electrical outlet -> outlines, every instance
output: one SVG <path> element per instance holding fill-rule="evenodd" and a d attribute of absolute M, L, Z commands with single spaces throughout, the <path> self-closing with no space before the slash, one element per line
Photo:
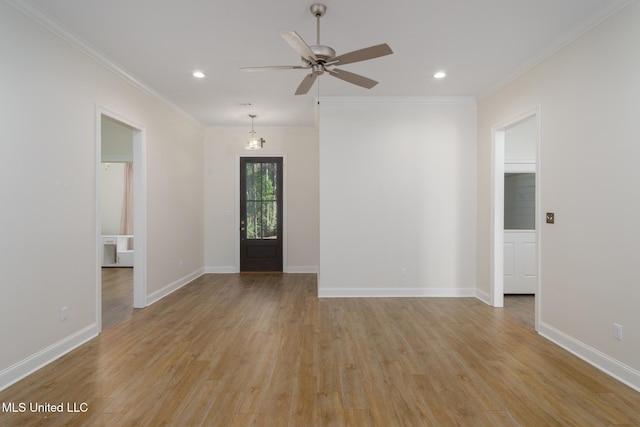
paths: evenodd
<path fill-rule="evenodd" d="M 400 276 L 402 277 L 406 277 L 408 276 L 407 269 L 405 267 L 401 267 L 400 270 Z"/>
<path fill-rule="evenodd" d="M 69 307 L 65 306 L 60 309 L 60 320 L 63 321 L 67 320 L 67 314 L 68 308 Z"/>
<path fill-rule="evenodd" d="M 622 325 L 615 323 L 614 324 L 614 338 L 618 339 L 618 340 L 622 341 Z"/>

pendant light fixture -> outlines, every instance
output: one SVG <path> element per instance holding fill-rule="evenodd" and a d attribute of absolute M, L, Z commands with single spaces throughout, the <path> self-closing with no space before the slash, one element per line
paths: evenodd
<path fill-rule="evenodd" d="M 250 133 L 250 137 L 245 146 L 245 150 L 257 150 L 261 149 L 266 141 L 262 138 L 256 137 L 256 133 L 253 126 L 256 115 L 250 114 L 252 125 Z"/>

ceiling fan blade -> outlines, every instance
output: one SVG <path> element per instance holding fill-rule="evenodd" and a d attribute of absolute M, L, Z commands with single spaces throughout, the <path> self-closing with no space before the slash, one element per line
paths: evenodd
<path fill-rule="evenodd" d="M 311 67 L 295 66 L 260 66 L 258 67 L 241 67 L 240 70 L 249 72 L 260 71 L 277 70 L 298 69 L 307 69 Z"/>
<path fill-rule="evenodd" d="M 311 74 L 306 75 L 298 87 L 295 93 L 295 95 L 302 95 L 307 94 L 317 78 L 317 74 L 313 73 L 309 73 Z"/>
<path fill-rule="evenodd" d="M 341 65 L 363 61 L 391 54 L 394 53 L 386 43 L 365 48 L 340 55 L 332 59 L 328 64 L 332 64 Z"/>
<path fill-rule="evenodd" d="M 307 43 L 294 31 L 289 32 L 281 32 L 281 35 L 303 58 L 316 63 L 318 59 Z"/>
<path fill-rule="evenodd" d="M 338 78 L 350 83 L 369 89 L 373 88 L 378 82 L 374 80 L 368 78 L 351 72 L 334 68 L 333 70 L 325 69 L 331 75 Z"/>

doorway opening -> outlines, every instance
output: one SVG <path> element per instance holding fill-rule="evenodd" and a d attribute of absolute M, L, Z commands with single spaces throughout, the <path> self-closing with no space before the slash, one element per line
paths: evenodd
<path fill-rule="evenodd" d="M 131 315 L 133 308 L 146 307 L 146 133 L 144 127 L 114 112 L 98 107 L 96 115 L 96 237 L 97 244 L 96 289 L 96 323 L 98 332 Z"/>
<path fill-rule="evenodd" d="M 540 241 L 540 175 L 539 171 L 540 133 L 540 116 L 539 107 L 495 126 L 492 130 L 493 151 L 492 198 L 492 233 L 491 304 L 495 307 L 505 307 L 505 294 L 514 295 L 530 295 L 534 297 L 533 318 L 534 329 L 538 329 L 540 306 L 540 267 L 539 263 Z"/>

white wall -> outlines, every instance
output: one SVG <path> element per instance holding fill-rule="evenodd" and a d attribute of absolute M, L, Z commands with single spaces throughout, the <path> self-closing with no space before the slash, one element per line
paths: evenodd
<path fill-rule="evenodd" d="M 320 101 L 320 260 L 319 291 L 321 296 L 415 295 L 475 295 L 476 177 L 476 103 L 469 99 L 353 99 L 327 98 Z"/>
<path fill-rule="evenodd" d="M 133 147 L 134 131 L 130 127 L 107 116 L 103 116 L 101 120 L 101 138 L 102 142 L 101 149 L 101 158 L 103 162 L 133 162 Z"/>
<path fill-rule="evenodd" d="M 287 259 L 283 269 L 287 272 L 318 272 L 318 217 L 319 213 L 318 198 L 318 137 L 316 128 L 260 128 L 258 117 L 254 126 L 258 136 L 265 138 L 266 142 L 262 150 L 255 152 L 244 150 L 244 144 L 249 137 L 250 121 L 247 117 L 247 127 L 239 129 L 221 128 L 207 128 L 205 134 L 205 261 L 207 272 L 238 272 L 237 258 L 238 220 L 239 210 L 236 192 L 238 176 L 237 164 L 239 155 L 262 155 L 275 153 L 286 155 L 287 163 L 285 167 L 287 176 L 286 189 L 287 206 L 285 206 Z"/>
<path fill-rule="evenodd" d="M 640 271 L 637 267 L 640 250 L 640 186 L 630 184 L 640 182 L 640 142 L 640 48 L 640 2 L 635 1 L 626 8 L 509 84 L 479 104 L 479 135 L 478 288 L 488 293 L 490 288 L 491 127 L 539 106 L 541 113 L 540 190 L 542 212 L 555 212 L 555 225 L 541 222 L 541 259 L 540 332 L 638 388 L 640 384 L 640 323 L 638 313 L 640 298 Z M 623 324 L 623 342 L 613 338 L 613 323 Z"/>
<path fill-rule="evenodd" d="M 535 115 L 530 117 L 505 129 L 505 154 L 504 152 L 505 163 L 536 163 L 537 133 L 537 121 Z"/>
<path fill-rule="evenodd" d="M 101 189 L 100 187 L 102 235 L 119 235 L 121 230 L 121 224 L 124 195 L 124 163 L 103 163 L 101 169 Z"/>
<path fill-rule="evenodd" d="M 203 184 L 203 128 L 146 92 L 130 84 L 4 2 L 0 2 L 0 50 L 2 54 L 0 77 L 0 197 L 3 207 L 0 211 L 4 245 L 0 245 L 0 280 L 2 291 L 0 302 L 0 389 L 97 333 L 96 316 L 97 243 L 96 235 L 96 107 L 103 106 L 143 125 L 147 129 L 148 229 L 148 294 L 154 294 L 189 274 L 202 272 L 204 255 Z M 60 321 L 60 308 L 68 306 L 68 320 Z M 178 258 L 184 259 L 182 270 L 178 264 Z"/>

